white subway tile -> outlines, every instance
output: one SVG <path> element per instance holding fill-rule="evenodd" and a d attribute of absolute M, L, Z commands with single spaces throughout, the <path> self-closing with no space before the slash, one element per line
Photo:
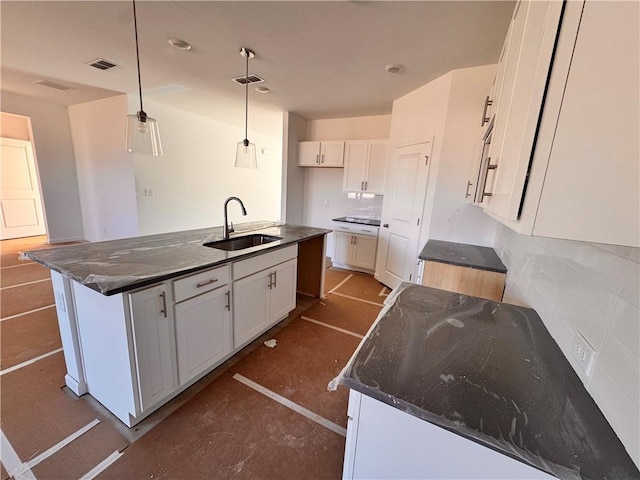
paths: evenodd
<path fill-rule="evenodd" d="M 609 329 L 608 335 L 612 335 L 625 344 L 635 355 L 640 356 L 640 308 L 631 304 L 623 299 L 619 299 L 616 305 Z"/>
<path fill-rule="evenodd" d="M 640 357 L 632 352 L 626 345 L 613 335 L 609 334 L 605 339 L 602 348 L 597 357 L 597 363 L 619 387 L 634 405 L 640 405 Z"/>
<path fill-rule="evenodd" d="M 637 403 L 633 404 L 602 367 L 596 365 L 588 390 L 620 439 L 635 464 L 640 468 L 640 415 Z"/>
<path fill-rule="evenodd" d="M 640 266 L 639 264 L 629 261 L 627 263 L 627 268 L 622 285 L 620 295 L 635 306 L 640 306 Z"/>
<path fill-rule="evenodd" d="M 550 318 L 552 310 L 558 294 L 558 285 L 542 270 L 535 264 L 532 269 L 531 277 L 529 283 L 528 297 L 532 306 L 542 318 Z"/>

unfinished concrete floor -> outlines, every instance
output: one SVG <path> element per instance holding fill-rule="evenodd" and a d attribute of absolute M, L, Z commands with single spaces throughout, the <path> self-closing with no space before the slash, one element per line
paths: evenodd
<path fill-rule="evenodd" d="M 18 260 L 18 252 L 34 248 L 46 248 L 43 236 L 1 242 L 0 355 L 2 478 L 67 479 L 212 479 L 216 478 L 285 479 L 341 478 L 348 392 L 344 387 L 328 393 L 326 384 L 339 373 L 378 314 L 389 291 L 369 275 L 330 268 L 326 271 L 326 298 L 321 301 L 300 297 L 295 311 L 280 324 L 134 428 L 128 429 L 88 395 L 78 398 L 64 386 L 65 368 L 48 270 L 33 263 Z M 264 339 L 277 338 L 276 348 L 264 347 Z"/>

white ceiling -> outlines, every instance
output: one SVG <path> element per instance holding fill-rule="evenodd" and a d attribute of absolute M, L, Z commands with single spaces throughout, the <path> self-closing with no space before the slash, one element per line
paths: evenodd
<path fill-rule="evenodd" d="M 256 51 L 256 58 L 250 61 L 250 71 L 264 78 L 271 93 L 264 95 L 250 89 L 250 105 L 259 104 L 267 110 L 290 111 L 310 119 L 333 118 L 385 114 L 391 113 L 392 101 L 451 70 L 497 62 L 513 7 L 513 2 L 450 1 L 137 1 L 143 97 L 239 125 L 244 120 L 244 89 L 230 79 L 244 74 L 244 61 L 238 51 L 243 45 Z M 2 89 L 68 105 L 125 92 L 137 95 L 132 5 L 130 1 L 4 1 L 0 2 Z M 63 93 L 32 83 L 42 78 L 71 85 L 76 89 Z M 85 65 L 98 57 L 117 63 L 118 67 L 104 72 Z M 182 38 L 194 46 L 189 52 L 175 50 L 167 43 L 170 38 Z M 399 74 L 388 74 L 383 68 L 389 63 L 401 63 L 405 69 Z"/>

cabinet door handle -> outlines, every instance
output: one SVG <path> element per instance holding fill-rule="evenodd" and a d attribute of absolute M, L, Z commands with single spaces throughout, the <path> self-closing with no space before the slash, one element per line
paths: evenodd
<path fill-rule="evenodd" d="M 217 282 L 219 280 L 216 278 L 212 279 L 210 279 L 196 284 L 196 288 L 200 288 L 213 283 Z"/>
<path fill-rule="evenodd" d="M 487 112 L 489 106 L 491 106 L 493 102 L 488 95 L 485 100 L 484 108 L 482 116 L 482 120 L 481 127 L 486 123 L 490 121 L 490 118 L 486 116 Z"/>
<path fill-rule="evenodd" d="M 324 163 L 324 159 L 325 155 L 323 153 L 321 156 L 321 160 L 320 162 L 321 164 Z"/>
<path fill-rule="evenodd" d="M 320 158 L 318 154 L 316 156 L 316 163 L 318 164 L 320 163 L 320 159 L 318 158 Z"/>
<path fill-rule="evenodd" d="M 361 191 L 364 190 L 364 181 L 361 181 Z"/>
<path fill-rule="evenodd" d="M 469 198 L 471 194 L 470 194 L 469 190 L 472 184 L 472 182 L 470 181 L 468 181 L 466 191 L 465 198 Z"/>
<path fill-rule="evenodd" d="M 487 156 L 487 164 L 484 173 L 483 184 L 481 193 L 480 202 L 486 197 L 488 197 L 492 196 L 492 192 L 486 192 L 486 186 L 489 170 L 493 170 L 497 169 L 498 165 L 496 164 L 490 164 L 491 158 Z"/>
<path fill-rule="evenodd" d="M 273 273 L 269 273 L 269 281 L 268 288 L 271 289 L 273 288 Z"/>
<path fill-rule="evenodd" d="M 229 312 L 230 310 L 230 291 L 228 291 L 225 293 L 226 297 L 226 303 L 225 307 Z"/>
<path fill-rule="evenodd" d="M 368 181 L 365 181 L 364 184 L 364 190 L 367 191 L 368 187 Z"/>
<path fill-rule="evenodd" d="M 274 271 L 273 274 L 273 287 L 276 288 L 277 288 L 277 271 Z"/>
<path fill-rule="evenodd" d="M 389 224 L 387 223 L 386 223 L 382 225 L 384 229 L 385 228 L 389 228 Z"/>
<path fill-rule="evenodd" d="M 164 291 L 160 293 L 160 296 L 162 300 L 162 308 L 160 312 L 161 313 L 163 314 L 164 318 L 167 318 L 167 309 L 166 298 L 166 294 Z"/>

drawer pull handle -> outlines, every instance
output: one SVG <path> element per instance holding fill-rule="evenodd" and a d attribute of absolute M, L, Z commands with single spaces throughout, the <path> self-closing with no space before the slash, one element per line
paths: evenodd
<path fill-rule="evenodd" d="M 218 281 L 218 279 L 216 278 L 214 279 L 210 279 L 196 284 L 196 288 L 200 288 L 214 283 Z"/>

